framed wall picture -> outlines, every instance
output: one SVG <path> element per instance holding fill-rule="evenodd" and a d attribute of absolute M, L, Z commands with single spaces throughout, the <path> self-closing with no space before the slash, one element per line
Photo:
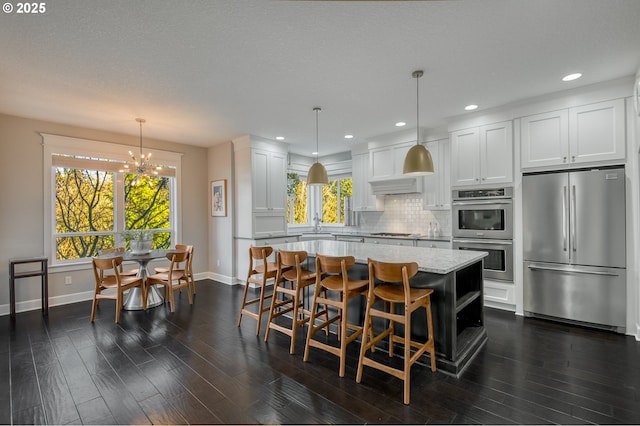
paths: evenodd
<path fill-rule="evenodd" d="M 226 183 L 226 179 L 220 179 L 222 180 L 211 181 L 211 215 L 215 217 L 218 216 L 227 216 L 227 198 Z"/>

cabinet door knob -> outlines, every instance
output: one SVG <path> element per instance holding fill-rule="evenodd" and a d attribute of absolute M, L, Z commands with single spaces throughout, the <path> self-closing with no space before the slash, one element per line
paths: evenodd
<path fill-rule="evenodd" d="M 567 157 L 565 155 L 563 158 L 563 163 L 567 161 Z"/>
<path fill-rule="evenodd" d="M 572 156 L 572 162 L 575 162 L 575 156 L 576 155 Z"/>

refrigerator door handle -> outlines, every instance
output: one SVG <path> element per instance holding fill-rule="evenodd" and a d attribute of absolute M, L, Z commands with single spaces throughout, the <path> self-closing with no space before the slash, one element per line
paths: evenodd
<path fill-rule="evenodd" d="M 572 185 L 571 211 L 572 215 L 570 223 L 571 225 L 571 243 L 572 251 L 575 252 L 577 251 L 576 242 L 576 216 L 577 218 L 576 211 L 576 189 L 575 185 Z"/>
<path fill-rule="evenodd" d="M 574 273 L 578 273 L 594 275 L 615 276 L 619 276 L 619 274 L 614 272 L 595 271 L 583 270 L 579 269 L 557 268 L 532 264 L 527 267 L 532 270 L 544 270 L 561 272 Z"/>
<path fill-rule="evenodd" d="M 562 224 L 563 246 L 563 251 L 567 251 L 567 217 L 568 213 L 567 208 L 567 186 L 563 186 L 563 193 L 562 216 Z"/>

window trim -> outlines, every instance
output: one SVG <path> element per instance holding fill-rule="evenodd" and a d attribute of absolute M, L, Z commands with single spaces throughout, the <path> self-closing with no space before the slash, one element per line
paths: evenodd
<path fill-rule="evenodd" d="M 55 154 L 79 155 L 127 162 L 131 159 L 127 153 L 131 146 L 72 137 L 40 133 L 43 139 L 43 159 L 44 229 L 44 255 L 50 259 L 50 269 L 68 270 L 85 269 L 90 263 L 90 259 L 86 258 L 56 264 L 54 257 L 55 250 L 54 245 L 55 216 L 54 214 L 55 196 L 53 189 L 54 173 L 54 158 Z M 155 161 L 164 165 L 175 167 L 175 188 L 171 197 L 175 199 L 172 214 L 174 222 L 175 241 L 180 241 L 182 232 L 181 171 L 181 161 L 182 153 L 144 148 L 146 152 L 151 152 Z M 116 206 L 116 228 L 122 225 L 118 216 L 121 206 Z M 118 191 L 117 186 L 114 181 L 114 192 Z M 119 204 L 119 197 L 114 200 Z"/>

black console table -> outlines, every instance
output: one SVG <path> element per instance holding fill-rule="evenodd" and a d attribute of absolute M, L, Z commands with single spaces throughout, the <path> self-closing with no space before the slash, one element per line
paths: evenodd
<path fill-rule="evenodd" d="M 48 261 L 48 257 L 29 257 L 25 258 L 19 258 L 9 259 L 10 263 L 10 314 L 11 320 L 15 320 L 15 279 L 39 276 L 41 277 L 42 295 L 42 312 L 43 316 L 48 315 L 48 271 L 47 267 Z M 30 264 L 33 263 L 40 263 L 40 270 L 34 270 L 15 272 L 15 266 L 21 264 Z"/>

